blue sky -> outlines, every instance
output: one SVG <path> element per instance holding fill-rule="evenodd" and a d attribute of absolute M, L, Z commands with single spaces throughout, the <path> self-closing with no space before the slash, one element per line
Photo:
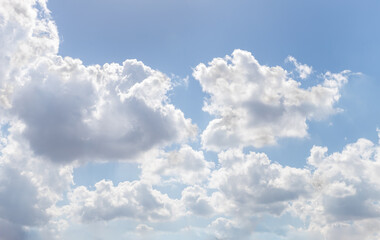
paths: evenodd
<path fill-rule="evenodd" d="M 287 1 L 145 0 L 141 1 L 121 0 L 48 0 L 0 0 L 0 125 L 0 239 L 206 239 L 249 239 L 272 240 L 305 239 L 372 239 L 380 237 L 380 232 L 376 228 L 380 223 L 380 189 L 378 173 L 380 169 L 380 121 L 379 94 L 380 18 L 378 1 Z"/>

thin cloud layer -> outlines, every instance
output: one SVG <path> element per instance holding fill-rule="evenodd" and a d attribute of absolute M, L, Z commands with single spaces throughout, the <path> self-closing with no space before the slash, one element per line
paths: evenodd
<path fill-rule="evenodd" d="M 325 73 L 323 83 L 306 89 L 302 88 L 300 83 L 290 78 L 286 70 L 278 66 L 272 67 L 261 65 L 248 51 L 236 50 L 231 55 L 224 58 L 215 58 L 208 65 L 200 64 L 195 68 L 193 75 L 200 83 L 203 89 L 209 96 L 202 109 L 215 117 L 208 125 L 202 134 L 202 142 L 204 149 L 218 151 L 232 147 L 240 147 L 249 146 L 260 147 L 276 143 L 278 138 L 291 137 L 301 138 L 307 136 L 307 121 L 322 119 L 339 111 L 334 106 L 340 97 L 340 89 L 347 80 L 347 71 L 337 74 Z"/>

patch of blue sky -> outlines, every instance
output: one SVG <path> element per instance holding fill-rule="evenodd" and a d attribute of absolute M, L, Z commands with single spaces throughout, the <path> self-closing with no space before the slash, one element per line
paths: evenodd
<path fill-rule="evenodd" d="M 94 184 L 104 179 L 107 180 L 112 180 L 113 184 L 116 185 L 121 182 L 138 180 L 140 175 L 141 171 L 138 167 L 138 163 L 128 162 L 118 162 L 109 162 L 105 163 L 97 162 L 91 162 L 74 169 L 73 175 L 74 177 L 74 182 L 76 186 L 83 186 L 90 187 L 90 189 L 94 187 Z"/>

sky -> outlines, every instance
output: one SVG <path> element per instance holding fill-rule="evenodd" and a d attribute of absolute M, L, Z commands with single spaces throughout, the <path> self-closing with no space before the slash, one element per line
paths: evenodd
<path fill-rule="evenodd" d="M 88 239 L 143 240 L 181 239 L 222 240 L 236 239 L 259 240 L 295 240 L 300 239 L 323 240 L 371 240 L 380 238 L 380 109 L 379 58 L 380 54 L 379 1 L 313 1 L 290 0 L 286 1 L 146 0 L 137 1 L 127 0 L 0 0 L 0 240 Z"/>

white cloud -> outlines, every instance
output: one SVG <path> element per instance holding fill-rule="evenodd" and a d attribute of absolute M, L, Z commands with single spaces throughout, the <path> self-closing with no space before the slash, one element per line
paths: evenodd
<path fill-rule="evenodd" d="M 73 182 L 72 173 L 72 166 L 59 166 L 33 155 L 32 151 L 28 147 L 21 135 L 23 124 L 17 122 L 13 122 L 2 139 L 6 143 L 0 150 L 0 230 L 0 238 L 5 240 L 12 239 L 24 239 L 27 235 L 27 229 L 39 229 L 42 235 L 46 235 L 52 232 L 62 230 L 64 224 L 54 225 L 54 222 L 58 221 L 60 213 L 56 211 L 55 204 L 63 198 L 63 194 L 67 191 Z M 55 239 L 50 234 L 48 239 Z M 4 128 L 4 124 L 0 127 Z"/>
<path fill-rule="evenodd" d="M 171 87 L 170 79 L 163 74 L 148 67 L 136 60 L 126 60 L 122 65 L 116 64 L 106 64 L 102 67 L 98 66 L 85 67 L 79 60 L 68 58 L 62 58 L 57 56 L 53 58 L 42 58 L 30 71 L 30 80 L 26 82 L 14 92 L 11 112 L 23 121 L 26 126 L 24 134 L 35 153 L 49 158 L 53 161 L 62 162 L 68 162 L 78 159 L 130 159 L 152 148 L 183 141 L 196 134 L 196 126 L 192 124 L 190 119 L 186 119 L 182 112 L 169 103 L 165 94 Z"/>
<path fill-rule="evenodd" d="M 172 87 L 172 82 L 166 75 L 150 68 L 136 60 L 127 60 L 121 65 L 115 63 L 102 65 L 84 66 L 80 60 L 67 57 L 63 58 L 57 55 L 59 42 L 56 26 L 50 18 L 45 1 L 2 1 L 0 32 L 0 42 L 4 43 L 0 49 L 0 95 L 2 107 L 10 110 L 5 113 L 18 117 L 26 126 L 23 134 L 36 154 L 47 157 L 56 162 L 70 162 L 74 160 L 113 159 L 131 159 L 148 150 L 177 142 L 182 142 L 196 135 L 197 129 L 190 119 L 186 119 L 181 111 L 170 104 L 166 94 Z"/>
<path fill-rule="evenodd" d="M 171 182 L 172 184 L 176 181 L 181 183 L 190 185 L 193 184 L 199 184 L 205 181 L 209 176 L 211 171 L 214 167 L 215 163 L 206 161 L 202 151 L 195 151 L 188 145 L 183 145 L 180 149 L 168 152 L 162 151 L 159 152 L 158 156 L 146 159 L 141 163 L 142 175 L 142 179 L 149 181 L 155 184 L 159 184 L 162 183 L 162 178 L 170 178 L 165 182 Z"/>
<path fill-rule="evenodd" d="M 81 60 L 58 56 L 59 39 L 56 27 L 50 16 L 44 0 L 0 0 L 0 137 L 0 239 L 25 239 L 31 229 L 48 239 L 57 238 L 71 220 L 78 220 L 84 224 L 97 221 L 106 222 L 116 219 L 126 219 L 137 222 L 154 222 L 155 228 L 141 223 L 134 230 L 139 234 L 162 231 L 156 223 L 201 216 L 214 220 L 206 228 L 218 239 L 240 239 L 253 236 L 255 220 L 263 216 L 280 218 L 289 213 L 305 222 L 304 227 L 288 227 L 285 238 L 292 239 L 378 239 L 380 220 L 380 146 L 362 138 L 340 152 L 329 154 L 326 147 L 313 146 L 306 168 L 293 168 L 271 162 L 264 153 L 243 154 L 242 147 L 247 146 L 259 147 L 275 143 L 277 139 L 285 137 L 305 137 L 307 133 L 307 121 L 322 119 L 339 111 L 334 107 L 340 96 L 340 89 L 347 80 L 348 71 L 336 74 L 326 73 L 322 84 L 304 89 L 282 68 L 261 65 L 248 51 L 235 50 L 231 56 L 215 59 L 207 65 L 199 64 L 193 74 L 209 97 L 203 109 L 215 117 L 202 134 L 203 149 L 219 151 L 219 166 L 207 161 L 202 151 L 193 149 L 184 143 L 197 134 L 196 126 L 169 102 L 167 94 L 176 84 L 186 84 L 187 78 L 175 83 L 163 73 L 152 69 L 137 60 L 127 60 L 120 64 L 113 63 L 100 66 L 84 66 Z M 103 180 L 88 188 L 82 186 L 71 189 L 73 182 L 73 168 L 82 161 L 100 160 L 104 161 L 133 159 L 141 163 L 142 175 L 139 181 L 115 183 Z M 186 185 L 178 200 L 152 187 L 164 183 L 180 183 Z M 312 68 L 289 56 L 302 80 L 312 74 Z M 165 152 L 160 148 L 175 143 L 182 144 L 179 150 Z M 62 206 L 60 202 L 68 191 L 68 204 Z M 189 232 L 192 227 L 182 228 Z"/>
<path fill-rule="evenodd" d="M 335 238 L 339 235 L 344 236 L 337 239 L 372 239 L 379 234 L 372 227 L 378 225 L 380 218 L 380 181 L 379 177 L 380 165 L 380 146 L 375 144 L 368 140 L 364 139 L 360 139 L 355 143 L 349 144 L 340 152 L 333 153 L 328 156 L 326 148 L 315 146 L 312 148 L 308 163 L 315 168 L 313 174 L 313 183 L 315 191 L 312 197 L 306 202 L 295 203 L 294 206 L 300 216 L 307 218 L 307 216 L 313 216 L 310 221 L 310 229 L 317 229 L 321 232 L 328 238 Z"/>
<path fill-rule="evenodd" d="M 324 83 L 306 89 L 300 88 L 300 83 L 290 78 L 285 70 L 279 66 L 271 67 L 260 65 L 256 59 L 248 52 L 236 49 L 231 55 L 224 58 L 215 58 L 208 65 L 200 64 L 195 68 L 193 75 L 200 83 L 204 92 L 208 93 L 210 97 L 205 103 L 203 110 L 215 116 L 201 135 L 204 149 L 217 151 L 233 147 L 255 146 L 260 147 L 270 144 L 274 144 L 278 138 L 287 137 L 305 137 L 307 133 L 307 121 L 322 119 L 338 111 L 333 107 L 340 97 L 339 90 L 347 80 L 347 71 L 338 74 L 326 73 Z"/>
<path fill-rule="evenodd" d="M 127 182 L 121 182 L 116 186 L 110 181 L 103 180 L 95 184 L 95 190 L 90 190 L 83 186 L 75 188 L 69 195 L 70 205 L 65 207 L 65 211 L 75 219 L 76 218 L 83 222 L 104 221 L 108 221 L 119 218 L 125 218 L 144 221 L 166 221 L 171 220 L 179 216 L 183 215 L 179 200 L 171 199 L 165 194 L 153 189 L 150 185 L 139 181 Z"/>
<path fill-rule="evenodd" d="M 290 56 L 289 55 L 286 59 L 286 61 L 293 63 L 295 66 L 300 78 L 302 79 L 306 79 L 312 72 L 312 67 L 309 66 L 305 64 L 300 64 L 294 57 Z"/>
<path fill-rule="evenodd" d="M 238 234 L 248 238 L 260 235 L 260 229 L 255 229 L 260 222 L 260 218 L 272 215 L 273 220 L 287 217 L 284 213 L 290 213 L 293 218 L 299 219 L 304 223 L 300 226 L 284 225 L 279 239 L 343 239 L 347 240 L 368 239 L 376 239 L 380 236 L 378 230 L 380 219 L 380 180 L 378 174 L 380 170 L 380 146 L 365 139 L 359 139 L 356 143 L 348 144 L 341 152 L 337 152 L 327 155 L 327 148 L 314 146 L 308 159 L 308 166 L 302 169 L 283 167 L 276 163 L 270 163 L 265 154 L 254 153 L 244 154 L 239 150 L 228 150 L 218 155 L 222 168 L 213 172 L 209 187 L 217 188 L 223 197 L 223 206 L 215 207 L 216 201 L 210 201 L 213 196 L 207 198 L 203 196 L 219 214 L 227 216 L 214 221 L 209 227 L 217 239 L 231 239 Z"/>
<path fill-rule="evenodd" d="M 246 229 L 239 225 L 239 223 L 233 220 L 221 217 L 215 220 L 211 223 L 209 224 L 208 229 L 211 234 L 218 240 L 225 240 L 242 239 L 246 239 L 249 235 L 250 231 Z"/>
<path fill-rule="evenodd" d="M 301 197 L 307 197 L 311 190 L 310 172 L 305 169 L 300 169 L 288 167 L 284 167 L 277 163 L 272 163 L 264 153 L 256 153 L 252 152 L 247 155 L 236 149 L 227 151 L 219 154 L 219 160 L 221 164 L 221 168 L 213 172 L 210 182 L 210 187 L 218 189 L 224 197 L 225 201 L 222 211 L 231 216 L 239 216 L 243 218 L 249 216 L 258 216 L 267 213 L 278 215 L 288 208 L 288 202 L 295 200 Z"/>
<path fill-rule="evenodd" d="M 214 205 L 216 205 L 212 201 L 213 199 L 207 196 L 207 190 L 196 185 L 195 186 L 191 186 L 186 188 L 182 191 L 182 195 L 181 200 L 182 202 L 188 210 L 188 213 L 203 216 L 209 216 L 215 213 Z"/>
<path fill-rule="evenodd" d="M 59 44 L 58 33 L 54 22 L 50 20 L 49 12 L 46 7 L 46 1 L 41 0 L 37 1 L 33 0 L 2 0 L 0 11 L 0 107 L 10 107 L 10 96 L 13 91 L 14 85 L 23 81 L 22 77 L 26 69 L 40 57 L 52 55 L 57 53 Z M 39 5 L 39 10 L 34 6 Z"/>

